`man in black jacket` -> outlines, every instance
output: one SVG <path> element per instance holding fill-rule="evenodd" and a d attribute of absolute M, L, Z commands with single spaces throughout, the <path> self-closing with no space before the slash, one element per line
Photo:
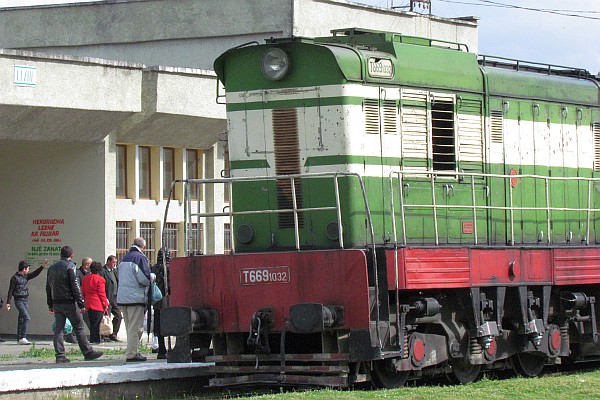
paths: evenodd
<path fill-rule="evenodd" d="M 28 301 L 29 291 L 27 285 L 29 280 L 33 279 L 39 275 L 48 264 L 47 258 L 38 269 L 30 273 L 30 264 L 25 261 L 19 261 L 18 270 L 11 278 L 5 308 L 10 311 L 11 305 L 11 299 L 14 298 L 14 303 L 19 313 L 17 329 L 17 338 L 18 344 L 25 345 L 31 344 L 27 339 L 27 330 L 30 319 L 28 311 Z"/>
<path fill-rule="evenodd" d="M 61 247 L 61 259 L 50 267 L 48 271 L 46 288 L 47 302 L 51 314 L 54 314 L 55 320 L 54 338 L 53 342 L 56 356 L 56 363 L 67 363 L 71 361 L 65 356 L 65 351 L 63 334 L 66 318 L 70 320 L 77 338 L 79 347 L 83 354 L 86 361 L 90 361 L 98 358 L 102 356 L 104 352 L 94 351 L 89 343 L 85 333 L 82 312 L 85 312 L 84 300 L 81 291 L 77 278 L 75 264 L 71 261 L 73 257 L 73 252 L 72 248 L 68 246 Z"/>

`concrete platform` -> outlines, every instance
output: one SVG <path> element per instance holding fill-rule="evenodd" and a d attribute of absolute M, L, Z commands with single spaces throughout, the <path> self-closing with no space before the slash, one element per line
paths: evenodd
<path fill-rule="evenodd" d="M 145 354 L 149 361 L 138 363 L 126 363 L 124 354 L 110 354 L 112 350 L 126 349 L 125 342 L 108 342 L 94 346 L 94 350 L 105 351 L 106 355 L 94 361 L 84 361 L 77 345 L 67 345 L 67 356 L 72 362 L 68 364 L 56 364 L 54 358 L 36 357 L 36 349 L 53 349 L 51 338 L 30 339 L 33 345 L 18 345 L 15 339 L 2 338 L 7 341 L 0 344 L 0 399 L 33 398 L 32 391 L 38 391 L 39 398 L 50 398 L 43 392 L 76 388 L 85 388 L 102 387 L 106 390 L 106 385 L 115 385 L 139 382 L 166 381 L 184 381 L 194 383 L 198 387 L 203 385 L 210 365 L 205 363 L 167 364 L 166 360 L 156 360 L 156 354 Z M 138 395 L 145 393 L 144 386 L 137 384 Z M 19 394 L 26 394 L 26 397 L 18 397 Z M 79 394 L 82 398 L 90 397 Z"/>

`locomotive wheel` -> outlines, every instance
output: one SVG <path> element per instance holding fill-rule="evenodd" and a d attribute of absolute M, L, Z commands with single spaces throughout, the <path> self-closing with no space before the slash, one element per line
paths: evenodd
<path fill-rule="evenodd" d="M 524 377 L 534 377 L 539 375 L 542 371 L 546 362 L 546 358 L 531 354 L 532 353 L 518 353 L 511 357 L 512 362 L 514 371 L 518 374 Z"/>
<path fill-rule="evenodd" d="M 451 368 L 451 372 L 447 374 L 448 379 L 455 384 L 465 384 L 470 383 L 476 381 L 480 377 L 481 369 L 481 365 L 477 365 L 471 364 L 467 358 L 454 358 L 449 361 Z"/>
<path fill-rule="evenodd" d="M 407 381 L 410 371 L 397 371 L 391 359 L 385 359 L 383 360 L 378 360 L 373 362 L 373 364 L 371 376 L 373 385 L 379 389 L 391 389 L 403 387 Z"/>

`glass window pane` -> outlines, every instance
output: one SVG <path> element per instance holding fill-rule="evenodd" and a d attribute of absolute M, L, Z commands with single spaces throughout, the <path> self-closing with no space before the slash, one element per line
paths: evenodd
<path fill-rule="evenodd" d="M 116 152 L 117 171 L 116 182 L 116 197 L 126 198 L 127 196 L 127 149 L 125 145 L 117 145 Z"/>
<path fill-rule="evenodd" d="M 186 175 L 187 179 L 199 179 L 199 173 L 198 175 L 199 167 L 199 154 L 198 150 L 194 149 L 187 149 L 186 152 Z M 202 188 L 198 185 L 190 185 L 190 197 L 194 200 L 201 198 L 199 192 Z"/>
<path fill-rule="evenodd" d="M 150 147 L 139 147 L 139 197 L 142 198 L 149 199 L 151 195 L 151 166 Z"/>
<path fill-rule="evenodd" d="M 167 199 L 169 196 L 171 185 L 175 179 L 174 156 L 174 148 L 164 148 L 163 151 L 163 198 Z"/>

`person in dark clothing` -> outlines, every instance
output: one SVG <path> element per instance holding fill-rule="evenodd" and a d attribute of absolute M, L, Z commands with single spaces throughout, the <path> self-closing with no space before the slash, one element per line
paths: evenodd
<path fill-rule="evenodd" d="M 77 338 L 79 347 L 84 356 L 84 360 L 89 361 L 96 359 L 102 356 L 103 352 L 95 351 L 89 343 L 85 333 L 82 312 L 85 312 L 85 308 L 84 301 L 79 284 L 77 280 L 75 264 L 71 261 L 73 257 L 73 251 L 71 247 L 64 245 L 61 249 L 61 259 L 48 269 L 46 288 L 47 302 L 50 313 L 54 315 L 55 319 L 54 338 L 53 342 L 56 356 L 56 363 L 66 363 L 71 362 L 65 355 L 63 332 L 67 317 L 70 320 Z"/>
<path fill-rule="evenodd" d="M 113 326 L 112 334 L 108 336 L 108 340 L 115 342 L 119 341 L 117 337 L 118 331 L 119 331 L 122 319 L 122 314 L 119 306 L 117 302 L 118 277 L 117 260 L 116 256 L 110 255 L 107 259 L 102 271 L 102 275 L 106 281 L 106 286 L 105 290 L 109 303 L 109 311 L 113 316 L 112 322 Z"/>
<path fill-rule="evenodd" d="M 152 268 L 152 272 L 156 275 L 156 283 L 162 293 L 166 296 L 165 271 L 167 269 L 170 262 L 170 252 L 167 247 L 163 247 L 158 251 L 157 260 L 157 264 Z M 152 306 L 154 310 L 153 318 L 154 316 L 153 334 L 158 340 L 157 359 L 167 359 L 166 354 L 167 352 L 165 344 L 165 340 L 160 331 L 160 311 L 163 307 L 164 298 Z"/>
<path fill-rule="evenodd" d="M 44 269 L 48 263 L 47 258 L 38 269 L 30 273 L 30 265 L 25 261 L 19 261 L 18 270 L 11 278 L 5 308 L 10 311 L 11 305 L 11 299 L 14 298 L 14 303 L 19 313 L 17 329 L 17 340 L 20 345 L 27 345 L 31 344 L 27 339 L 27 330 L 30 319 L 31 319 L 28 310 L 28 301 L 29 291 L 27 285 L 29 280 L 36 278 Z"/>
<path fill-rule="evenodd" d="M 88 257 L 82 258 L 81 266 L 77 270 L 77 280 L 80 287 L 81 287 L 84 277 L 90 274 L 90 267 L 93 260 Z M 82 314 L 85 325 L 91 332 L 91 326 L 89 316 L 87 312 Z"/>

